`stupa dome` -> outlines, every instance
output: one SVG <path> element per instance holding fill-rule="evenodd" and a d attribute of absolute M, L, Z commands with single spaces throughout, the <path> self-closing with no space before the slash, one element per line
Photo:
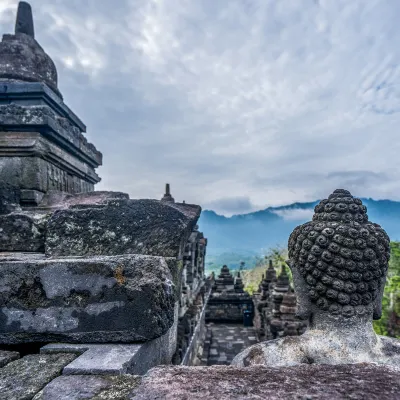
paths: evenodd
<path fill-rule="evenodd" d="M 15 34 L 4 34 L 0 45 L 0 81 L 14 81 L 19 82 L 23 81 L 30 82 L 42 82 L 46 84 L 61 97 L 57 84 L 57 71 L 54 63 L 34 38 L 34 26 L 31 6 L 25 2 L 19 2 L 15 28 Z"/>

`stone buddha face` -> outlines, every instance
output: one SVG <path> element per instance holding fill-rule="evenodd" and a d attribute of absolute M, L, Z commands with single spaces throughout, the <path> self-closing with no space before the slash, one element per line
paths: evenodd
<path fill-rule="evenodd" d="M 289 239 L 289 258 L 287 262 L 292 271 L 298 306 L 297 315 L 304 319 L 311 319 L 316 315 L 339 319 L 370 318 L 379 319 L 381 315 L 381 303 L 390 254 L 390 240 L 385 231 L 378 225 L 368 221 L 367 210 L 360 199 L 354 198 L 347 190 L 337 189 L 326 199 L 321 201 L 316 207 L 312 221 L 295 228 Z"/>

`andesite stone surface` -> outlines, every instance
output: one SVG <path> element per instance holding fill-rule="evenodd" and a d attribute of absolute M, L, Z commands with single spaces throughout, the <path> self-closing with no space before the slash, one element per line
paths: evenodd
<path fill-rule="evenodd" d="M 352 365 L 304 365 L 300 366 L 276 368 L 261 366 L 256 366 L 245 368 L 237 368 L 229 366 L 195 367 L 170 367 L 166 366 L 153 368 L 143 378 L 142 383 L 134 392 L 136 400 L 185 400 L 189 399 L 244 400 L 254 400 L 267 399 L 271 400 L 292 399 L 317 399 L 321 400 L 344 399 L 364 400 L 365 399 L 394 400 L 399 398 L 400 388 L 400 371 L 388 367 L 369 364 L 354 364 Z"/>
<path fill-rule="evenodd" d="M 174 322 L 174 310 L 178 286 L 176 280 L 179 275 L 179 266 L 175 259 L 167 259 L 162 257 L 138 255 L 108 256 L 101 256 L 89 258 L 79 258 L 45 259 L 39 256 L 33 258 L 3 253 L 0 257 L 1 262 L 0 275 L 1 288 L 0 299 L 0 342 L 9 344 L 28 342 L 52 342 L 57 341 L 98 343 L 144 341 L 153 339 L 165 334 Z"/>
<path fill-rule="evenodd" d="M 83 375 L 61 376 L 55 379 L 51 382 L 40 392 L 32 400 L 79 400 L 83 399 L 104 400 L 125 400 L 131 398 L 133 390 L 140 384 L 141 378 L 137 376 L 124 374 L 117 376 L 112 376 L 104 375 L 100 376 L 96 375 L 91 376 Z"/>
<path fill-rule="evenodd" d="M 0 252 L 44 252 L 45 242 L 45 228 L 47 220 L 47 216 L 43 215 L 38 215 L 20 212 L 10 214 L 0 215 Z"/>
<path fill-rule="evenodd" d="M 12 351 L 8 351 L 0 350 L 0 368 L 3 367 L 10 362 L 13 361 L 17 360 L 20 356 L 18 352 Z"/>
<path fill-rule="evenodd" d="M 110 201 L 106 204 L 97 206 L 77 204 L 65 210 L 56 210 L 48 220 L 45 247 L 46 254 L 50 256 L 81 256 L 131 254 L 144 254 L 171 257 L 181 257 L 183 248 L 188 240 L 199 217 L 201 210 L 200 206 L 180 205 L 161 202 L 157 200 L 137 200 L 118 199 Z"/>
<path fill-rule="evenodd" d="M 164 335 L 140 344 L 86 344 L 82 343 L 78 344 L 56 343 L 47 345 L 41 348 L 40 352 L 43 354 L 51 353 L 75 353 L 79 355 L 76 359 L 66 366 L 63 370 L 63 374 L 68 375 L 120 375 L 125 373 L 141 375 L 145 374 L 150 368 L 156 365 L 162 365 L 170 363 L 176 349 L 177 339 L 176 340 L 177 324 L 178 304 L 176 304 L 174 323 L 168 331 Z"/>
<path fill-rule="evenodd" d="M 74 354 L 61 354 L 29 355 L 15 361 L 11 362 L 4 367 L 0 369 L 0 398 L 6 400 L 29 400 L 47 384 L 61 374 L 63 367 L 72 361 L 77 356 Z"/>

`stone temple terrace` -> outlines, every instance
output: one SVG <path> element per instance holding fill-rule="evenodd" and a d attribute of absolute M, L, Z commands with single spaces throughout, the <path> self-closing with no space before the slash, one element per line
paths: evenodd
<path fill-rule="evenodd" d="M 59 88 L 56 65 L 35 38 L 32 7 L 23 1 L 18 4 L 14 34 L 4 34 L 0 46 L 0 400 L 149 399 L 400 399 L 400 340 L 375 335 L 371 322 L 381 316 L 383 291 L 390 257 L 388 236 L 383 228 L 369 220 L 366 207 L 347 190 L 338 189 L 317 205 L 312 221 L 296 228 L 288 239 L 289 259 L 282 265 L 268 264 L 257 291 L 251 295 L 244 290 L 243 275 L 224 265 L 218 273 L 206 276 L 207 232 L 200 232 L 198 223 L 202 207 L 174 199 L 169 183 L 160 199 L 132 199 L 124 192 L 95 191 L 95 186 L 101 179 L 95 170 L 103 163 L 102 153 L 85 138 L 86 125 L 67 105 Z"/>

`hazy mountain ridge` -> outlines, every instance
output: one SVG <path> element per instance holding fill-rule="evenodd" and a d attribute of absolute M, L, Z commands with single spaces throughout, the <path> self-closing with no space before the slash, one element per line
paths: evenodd
<path fill-rule="evenodd" d="M 290 234 L 295 227 L 310 220 L 315 206 L 319 201 L 304 203 L 294 203 L 286 206 L 274 207 L 269 207 L 263 210 L 245 214 L 234 215 L 230 218 L 220 215 L 211 210 L 203 210 L 199 222 L 200 229 L 208 239 L 207 253 L 209 262 L 222 263 L 222 259 L 236 260 L 238 261 L 230 261 L 232 267 L 236 267 L 242 258 L 247 259 L 257 255 L 262 255 L 268 248 L 276 246 L 286 246 Z M 368 210 L 369 219 L 381 225 L 387 232 L 393 241 L 400 240 L 400 202 L 389 200 L 362 199 Z"/>

